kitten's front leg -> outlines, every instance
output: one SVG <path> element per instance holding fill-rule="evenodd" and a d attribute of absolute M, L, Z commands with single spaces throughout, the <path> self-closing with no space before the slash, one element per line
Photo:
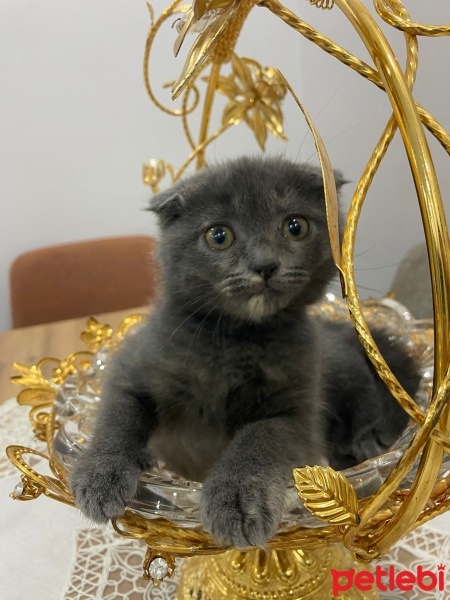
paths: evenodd
<path fill-rule="evenodd" d="M 127 393 L 119 387 L 108 386 L 105 390 L 92 441 L 79 457 L 70 475 L 70 485 L 78 506 L 85 516 L 99 523 L 107 522 L 110 518 L 122 515 L 127 502 L 133 498 L 136 492 L 139 475 L 147 468 L 151 460 L 147 447 L 147 440 L 155 422 L 153 403 L 148 397 L 143 398 L 136 394 Z"/>
<path fill-rule="evenodd" d="M 318 464 L 320 449 L 308 448 L 308 440 L 305 432 L 300 430 L 287 419 L 280 417 L 261 420 L 244 426 L 230 443 L 226 451 L 203 484 L 203 492 L 200 509 L 202 525 L 221 544 L 243 548 L 249 546 L 264 546 L 267 540 L 276 533 L 282 515 L 286 488 L 292 477 L 292 469 L 303 464 Z"/>

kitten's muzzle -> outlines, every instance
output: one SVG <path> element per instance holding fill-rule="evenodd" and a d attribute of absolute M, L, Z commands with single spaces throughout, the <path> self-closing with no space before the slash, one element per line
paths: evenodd
<path fill-rule="evenodd" d="M 266 283 L 275 273 L 279 267 L 280 263 L 277 261 L 266 263 L 267 264 L 258 265 L 253 267 L 253 271 L 257 273 Z"/>

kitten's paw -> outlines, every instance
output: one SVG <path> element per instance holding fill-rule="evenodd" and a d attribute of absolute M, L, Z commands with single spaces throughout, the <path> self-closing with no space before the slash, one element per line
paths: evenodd
<path fill-rule="evenodd" d="M 97 523 L 106 523 L 110 518 L 122 515 L 128 501 L 132 499 L 136 494 L 138 479 L 143 467 L 136 462 L 131 462 L 125 457 L 119 454 L 100 454 L 86 450 L 79 458 L 70 476 L 70 486 L 78 507 L 85 516 Z"/>
<path fill-rule="evenodd" d="M 284 490 L 280 491 L 262 483 L 255 478 L 245 482 L 233 479 L 214 477 L 214 475 L 204 482 L 200 510 L 200 514 L 202 525 L 213 537 L 219 544 L 241 548 L 252 546 L 264 547 L 268 539 L 274 535 L 281 519 L 284 497 Z"/>

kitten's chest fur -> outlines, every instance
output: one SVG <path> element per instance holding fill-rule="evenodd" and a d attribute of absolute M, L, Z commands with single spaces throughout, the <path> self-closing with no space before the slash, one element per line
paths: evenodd
<path fill-rule="evenodd" d="M 151 447 L 155 454 L 163 458 L 170 468 L 190 479 L 203 480 L 208 471 L 221 455 L 229 441 L 240 427 L 253 420 L 274 416 L 286 410 L 295 412 L 299 404 L 298 390 L 306 385 L 304 381 L 301 387 L 298 380 L 299 350 L 297 328 L 286 327 L 285 331 L 251 327 L 234 330 L 222 330 L 221 335 L 204 325 L 202 333 L 188 345 L 174 336 L 164 349 L 160 364 L 165 372 L 160 374 L 164 387 L 157 393 L 159 425 L 151 440 Z M 182 331 L 179 338 L 190 333 Z"/>

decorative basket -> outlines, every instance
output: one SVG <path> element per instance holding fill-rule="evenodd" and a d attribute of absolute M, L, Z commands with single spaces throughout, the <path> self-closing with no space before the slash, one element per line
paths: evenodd
<path fill-rule="evenodd" d="M 390 452 L 340 473 L 327 469 L 297 469 L 294 474 L 296 484 L 286 490 L 286 507 L 278 533 L 269 543 L 267 551 L 251 549 L 245 551 L 218 547 L 201 528 L 198 513 L 201 484 L 180 479 L 158 463 L 141 476 L 137 494 L 122 517 L 112 521 L 117 534 L 146 542 L 147 550 L 143 565 L 144 577 L 156 584 L 172 574 L 176 557 L 197 557 L 186 562 L 180 585 L 180 597 L 186 597 L 194 587 L 210 598 L 260 594 L 274 598 L 284 594 L 297 598 L 326 596 L 330 589 L 331 568 L 341 571 L 359 567 L 347 550 L 357 551 L 361 560 L 371 559 L 360 551 L 373 537 L 373 528 L 380 534 L 399 511 L 413 481 L 417 465 L 404 479 L 397 490 L 358 535 L 353 535 L 359 513 L 392 471 L 417 429 L 412 423 Z M 26 387 L 18 395 L 18 403 L 31 406 L 30 421 L 37 437 L 46 440 L 48 455 L 20 446 L 10 446 L 7 451 L 10 459 L 23 474 L 12 495 L 14 499 L 29 500 L 44 494 L 53 499 L 75 505 L 67 484 L 67 474 L 85 443 L 89 441 L 101 396 L 101 379 L 110 355 L 126 334 L 131 335 L 142 319 L 141 315 L 126 317 L 115 335 L 109 326 L 90 319 L 81 335 L 89 350 L 72 354 L 62 361 L 45 357 L 36 366 L 15 365 L 20 374 L 14 381 Z M 364 302 L 364 315 L 371 325 L 382 324 L 413 353 L 420 365 L 422 379 L 416 402 L 425 410 L 431 397 L 433 374 L 433 330 L 431 321 L 415 321 L 403 306 L 390 298 Z M 421 516 L 421 524 L 449 505 L 450 456 L 443 463 L 427 509 Z M 326 319 L 349 319 L 346 303 L 330 293 L 321 303 L 310 308 L 316 316 Z M 47 459 L 54 477 L 40 474 L 33 467 L 33 455 Z"/>

